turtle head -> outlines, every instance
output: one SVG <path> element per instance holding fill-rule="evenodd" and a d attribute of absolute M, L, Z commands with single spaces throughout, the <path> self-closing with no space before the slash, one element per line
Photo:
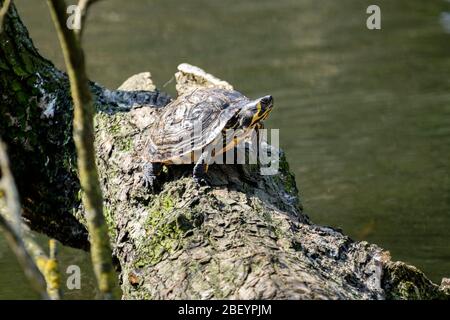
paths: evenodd
<path fill-rule="evenodd" d="M 257 99 L 250 102 L 243 106 L 241 110 L 237 114 L 237 120 L 236 127 L 238 128 L 247 129 L 258 128 L 262 127 L 262 121 L 266 119 L 271 111 L 273 107 L 273 97 L 269 95 Z"/>

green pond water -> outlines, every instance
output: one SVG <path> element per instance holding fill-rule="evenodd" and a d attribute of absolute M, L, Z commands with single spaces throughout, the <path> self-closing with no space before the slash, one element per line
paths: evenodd
<path fill-rule="evenodd" d="M 150 70 L 160 87 L 171 79 L 178 63 L 187 62 L 199 66 L 225 80 L 250 97 L 273 94 L 276 104 L 266 127 L 280 129 L 280 145 L 286 152 L 292 169 L 295 173 L 305 210 L 314 222 L 341 228 L 354 239 L 374 242 L 390 251 L 394 259 L 406 261 L 420 268 L 436 283 L 450 274 L 450 50 L 449 19 L 450 3 L 443 0 L 428 1 L 418 0 L 375 1 L 381 7 L 382 30 L 371 31 L 366 28 L 366 9 L 373 1 L 357 0 L 322 1 L 312 0 L 229 0 L 223 1 L 141 0 L 129 1 L 110 0 L 101 2 L 93 8 L 84 39 L 90 78 L 114 89 L 131 74 Z M 62 68 L 62 57 L 45 1 L 16 0 L 20 13 L 41 53 Z M 0 299 L 35 298 L 14 258 L 1 237 L 0 242 Z M 87 253 L 62 247 L 61 264 L 63 271 L 71 264 L 80 265 L 82 270 L 82 289 L 73 291 L 65 290 L 66 298 L 95 298 L 95 287 Z M 174 94 L 173 80 L 162 89 Z"/>

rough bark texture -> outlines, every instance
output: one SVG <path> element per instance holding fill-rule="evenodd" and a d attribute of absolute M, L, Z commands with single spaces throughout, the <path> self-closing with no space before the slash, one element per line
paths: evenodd
<path fill-rule="evenodd" d="M 112 299 L 114 289 L 116 285 L 116 277 L 113 265 L 109 234 L 103 214 L 103 199 L 96 162 L 94 128 L 94 120 L 95 110 L 86 69 L 84 52 L 81 45 L 81 35 L 66 27 L 67 13 L 67 6 L 64 0 L 47 0 L 48 4 L 62 50 L 69 79 L 74 110 L 73 123 L 73 137 L 76 149 L 78 176 L 83 194 L 82 201 L 85 213 L 87 230 L 89 234 L 91 259 L 99 290 L 103 299 Z M 91 1 L 79 3 L 80 7 L 85 6 L 83 16 L 87 15 L 87 7 Z"/>
<path fill-rule="evenodd" d="M 59 239 L 65 239 L 64 243 L 78 247 L 86 247 L 87 234 L 83 226 L 74 217 L 71 211 L 77 207 L 79 184 L 77 178 L 73 143 L 71 136 L 72 106 L 69 98 L 68 83 L 65 75 L 53 67 L 51 63 L 40 56 L 28 36 L 27 30 L 23 26 L 13 5 L 5 20 L 4 32 L 0 36 L 0 92 L 1 96 L 0 109 L 0 134 L 8 145 L 10 155 L 24 210 L 23 215 L 31 224 L 35 230 L 43 232 Z"/>
<path fill-rule="evenodd" d="M 302 211 L 294 178 L 291 174 L 284 154 L 280 153 L 280 173 L 273 176 L 260 176 L 258 165 L 212 165 L 209 174 L 212 186 L 197 188 L 191 177 L 192 166 L 171 166 L 159 178 L 160 190 L 152 194 L 141 185 L 141 159 L 148 128 L 161 108 L 171 100 L 168 96 L 154 90 L 148 73 L 128 81 L 118 91 L 110 91 L 92 82 L 91 88 L 96 98 L 96 148 L 106 216 L 123 291 L 123 299 L 195 298 L 304 299 L 379 299 L 448 298 L 448 286 L 444 280 L 440 287 L 432 283 L 416 268 L 390 260 L 388 253 L 375 245 L 354 241 L 337 230 L 312 224 Z M 13 7 L 5 22 L 5 32 L 0 37 L 0 134 L 8 144 L 14 172 L 24 206 L 24 215 L 31 227 L 74 247 L 88 248 L 88 244 L 72 138 L 72 108 L 67 76 L 38 54 Z M 191 84 L 211 86 L 229 84 L 197 70 L 191 75 L 183 68 L 177 78 L 179 89 Z"/>

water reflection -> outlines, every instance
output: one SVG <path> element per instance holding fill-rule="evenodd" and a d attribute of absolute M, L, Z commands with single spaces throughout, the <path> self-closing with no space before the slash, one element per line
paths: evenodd
<path fill-rule="evenodd" d="M 441 14 L 440 21 L 444 29 L 447 33 L 450 33 L 450 12 L 444 12 L 442 13 Z"/>

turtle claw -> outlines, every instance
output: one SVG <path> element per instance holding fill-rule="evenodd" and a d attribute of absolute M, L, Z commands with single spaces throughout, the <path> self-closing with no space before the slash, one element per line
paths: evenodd
<path fill-rule="evenodd" d="M 195 184 L 199 187 L 206 186 L 210 186 L 209 182 L 203 177 L 201 177 L 193 176 Z"/>
<path fill-rule="evenodd" d="M 154 191 L 155 191 L 157 182 L 157 178 L 156 175 L 158 172 L 160 168 L 161 167 L 155 164 L 148 163 L 143 166 L 142 181 L 144 188 Z"/>
<path fill-rule="evenodd" d="M 156 177 L 154 176 L 148 176 L 144 174 L 142 178 L 142 181 L 144 188 L 148 189 L 153 190 L 155 189 L 155 185 Z"/>
<path fill-rule="evenodd" d="M 208 186 L 210 185 L 206 179 L 206 174 L 208 170 L 208 164 L 210 156 L 209 152 L 204 152 L 200 157 L 197 162 L 194 166 L 192 174 L 195 182 L 198 187 L 204 186 Z"/>

